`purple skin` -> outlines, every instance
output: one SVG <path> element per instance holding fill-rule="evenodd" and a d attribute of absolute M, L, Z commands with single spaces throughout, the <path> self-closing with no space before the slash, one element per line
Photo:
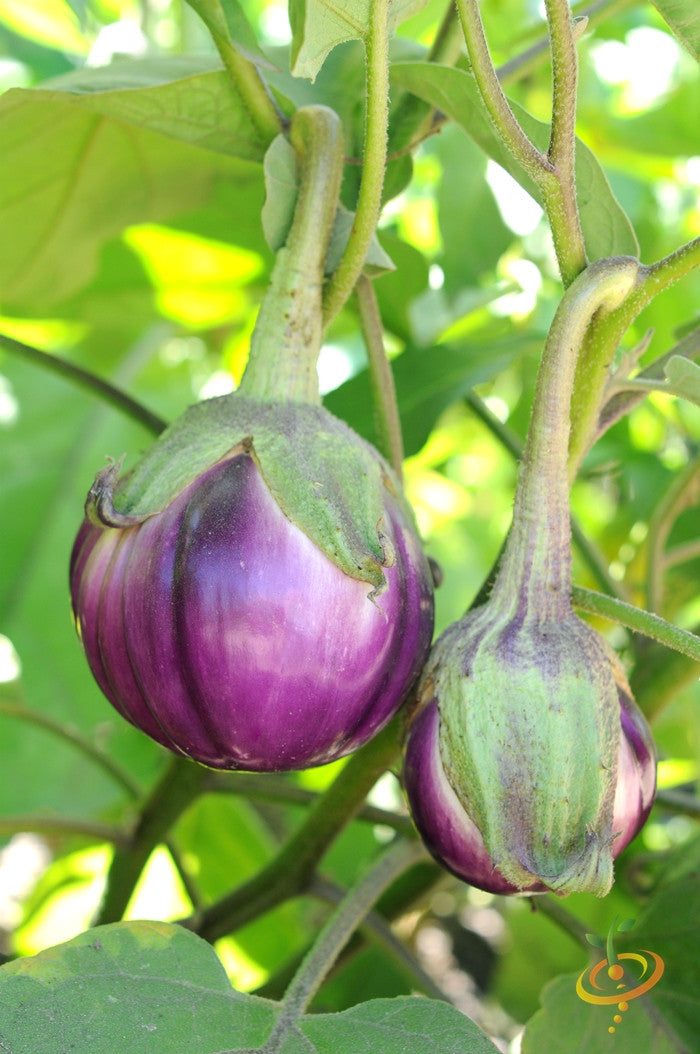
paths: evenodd
<path fill-rule="evenodd" d="M 433 629 L 433 602 L 429 568 L 416 537 L 400 507 L 387 491 L 383 529 L 395 549 L 396 563 L 384 569 L 388 588 L 372 600 L 370 584 L 348 577 L 282 512 L 270 494 L 253 460 L 243 452 L 210 468 L 159 513 L 137 526 L 118 529 L 83 523 L 72 550 L 70 577 L 74 617 L 91 670 L 104 694 L 127 720 L 168 748 L 214 768 L 277 771 L 319 766 L 356 750 L 382 728 L 401 705 L 426 660 Z"/>
<path fill-rule="evenodd" d="M 507 895 L 548 892 L 548 887 L 540 882 L 520 888 L 510 884 L 494 866 L 479 831 L 463 807 L 445 774 L 440 755 L 439 738 L 440 719 L 437 702 L 432 700 L 418 712 L 411 724 L 405 754 L 404 782 L 414 821 L 426 845 L 436 860 L 463 881 L 488 892 Z M 616 836 L 613 845 L 613 856 L 617 857 L 643 826 L 652 807 L 655 791 L 655 756 L 646 730 L 637 717 L 637 709 L 625 692 L 620 689 L 621 738 L 618 759 L 618 773 L 612 830 Z"/>

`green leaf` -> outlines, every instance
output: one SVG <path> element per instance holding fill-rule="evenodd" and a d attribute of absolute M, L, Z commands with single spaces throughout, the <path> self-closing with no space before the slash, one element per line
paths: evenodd
<path fill-rule="evenodd" d="M 536 187 L 504 147 L 493 130 L 483 105 L 475 80 L 471 74 L 455 68 L 420 62 L 397 63 L 392 66 L 392 82 L 410 91 L 454 119 L 468 133 L 487 155 L 504 167 L 536 200 L 541 201 Z M 631 224 L 615 197 L 604 173 L 592 152 L 577 139 L 576 152 L 576 175 L 578 203 L 586 247 L 590 261 L 616 254 L 639 255 L 639 246 Z M 519 105 L 511 101 L 511 105 L 523 129 L 539 149 L 546 150 L 549 139 L 549 126 L 533 117 Z"/>
<path fill-rule="evenodd" d="M 133 92 L 134 120 L 130 122 L 124 109 L 116 116 L 92 111 L 110 100 L 52 91 L 9 91 L 0 102 L 0 154 L 14 158 L 5 173 L 0 191 L 0 223 L 4 232 L 0 250 L 0 285 L 5 313 L 33 316 L 49 313 L 59 301 L 81 289 L 96 273 L 99 253 L 104 244 L 131 224 L 164 220 L 207 204 L 215 195 L 220 181 L 236 182 L 241 210 L 255 209 L 262 181 L 260 166 L 173 139 L 138 124 L 142 114 L 138 107 L 139 92 Z"/>
<path fill-rule="evenodd" d="M 497 341 L 428 348 L 409 348 L 392 362 L 407 456 L 416 453 L 424 444 L 438 417 L 450 404 L 463 396 L 474 385 L 488 380 L 536 344 L 535 337 L 515 337 Z M 361 435 L 373 442 L 377 443 L 368 373 L 363 371 L 327 395 L 323 402 L 331 412 L 343 418 Z"/>
<path fill-rule="evenodd" d="M 572 1054 L 571 1037 L 577 1036 L 576 1054 L 595 1054 L 610 1049 L 619 1054 L 688 1054 L 697 1048 L 697 1037 L 700 1033 L 700 962 L 696 953 L 700 936 L 700 903 L 697 896 L 697 863 L 699 838 L 693 843 L 681 846 L 667 869 L 669 877 L 677 870 L 676 861 L 684 862 L 679 877 L 662 882 L 630 933 L 621 932 L 615 943 L 621 965 L 637 968 L 634 960 L 625 960 L 624 953 L 654 953 L 664 961 L 663 975 L 650 989 L 637 998 L 625 994 L 634 990 L 635 979 L 625 980 L 619 998 L 628 1002 L 628 1009 L 621 1013 L 621 1022 L 612 1022 L 617 1006 L 591 1004 L 580 999 L 576 992 L 577 975 L 559 977 L 545 988 L 542 1009 L 536 1013 L 526 1027 L 522 1049 L 524 1054 L 539 1054 L 544 1050 L 556 1054 Z M 614 1038 L 609 1033 L 609 1027 L 615 1027 Z M 588 973 L 581 965 L 585 983 Z"/>
<path fill-rule="evenodd" d="M 113 1054 L 116 1047 L 131 1054 L 213 1054 L 225 1051 L 258 1051 L 266 1041 L 279 1011 L 279 1004 L 234 991 L 213 949 L 193 933 L 166 923 L 134 922 L 97 927 L 64 944 L 0 968 L 0 1046 L 14 1054 L 68 1051 L 78 1054 Z M 320 1054 L 403 1054 L 410 1043 L 411 1054 L 492 1054 L 496 1049 L 474 1023 L 452 1006 L 433 1000 L 405 997 L 371 1001 L 339 1014 L 326 1014 L 303 1017 L 284 1043 L 284 1051 Z"/>
<path fill-rule="evenodd" d="M 46 46 L 82 55 L 89 51 L 89 41 L 81 32 L 77 17 L 69 4 L 62 0 L 5 0 L 0 11 L 0 20 L 10 27 L 17 33 Z"/>
<path fill-rule="evenodd" d="M 247 111 L 225 71 L 216 68 L 200 70 L 210 64 L 209 59 L 194 61 L 181 57 L 160 57 L 118 64 L 105 69 L 85 70 L 53 80 L 48 88 L 33 90 L 30 94 L 39 98 L 56 98 L 136 128 L 142 128 L 207 151 L 249 161 L 262 162 L 265 147 Z"/>
<path fill-rule="evenodd" d="M 410 997 L 401 997 L 393 999 L 375 999 L 338 1014 L 308 1016 L 302 1020 L 301 1030 L 313 1046 L 300 1048 L 316 1054 L 404 1054 L 409 1050 L 413 1054 L 494 1054 L 496 1048 L 471 1020 L 448 1004 L 435 1000 Z"/>
<path fill-rule="evenodd" d="M 258 1046 L 266 1039 L 274 1013 L 273 1003 L 235 993 L 213 949 L 196 935 L 171 924 L 135 921 L 96 928 L 32 958 L 19 960 L 0 969 L 0 1045 L 16 1054 L 56 1053 L 69 1050 L 77 1054 L 114 1054 L 115 1048 L 135 1054 L 211 1054 L 234 1045 Z"/>
<path fill-rule="evenodd" d="M 697 61 L 700 62 L 700 7 L 695 0 L 652 0 L 652 2 L 677 38 Z"/>
<path fill-rule="evenodd" d="M 673 355 L 665 366 L 665 373 L 671 386 L 679 396 L 700 406 L 700 365 L 684 356 Z"/>
<path fill-rule="evenodd" d="M 289 13 L 292 35 L 291 70 L 295 76 L 314 79 L 331 49 L 344 42 L 357 39 L 365 40 L 371 28 L 371 0 L 290 0 Z M 427 0 L 395 0 L 391 5 L 390 30 L 426 5 Z"/>

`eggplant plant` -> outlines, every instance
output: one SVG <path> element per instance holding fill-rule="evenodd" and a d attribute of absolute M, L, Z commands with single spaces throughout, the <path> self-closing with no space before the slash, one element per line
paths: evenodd
<path fill-rule="evenodd" d="M 697 1043 L 697 777 L 699 378 L 698 34 L 694 0 L 584 3 L 477 0 L 145 0 L 0 6 L 0 144 L 5 162 L 0 183 L 0 438 L 3 575 L 0 581 L 0 732 L 5 772 L 0 829 L 0 1048 L 20 1054 L 111 1053 L 266 1054 L 316 1051 L 442 1054 L 560 1050 L 683 1052 Z"/>

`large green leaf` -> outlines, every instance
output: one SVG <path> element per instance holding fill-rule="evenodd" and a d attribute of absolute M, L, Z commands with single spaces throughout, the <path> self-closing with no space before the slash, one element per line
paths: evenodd
<path fill-rule="evenodd" d="M 700 903 L 697 894 L 700 871 L 700 838 L 682 847 L 671 860 L 655 894 L 631 931 L 617 935 L 615 942 L 616 953 L 646 953 L 647 963 L 651 966 L 650 952 L 660 956 L 664 965 L 662 976 L 649 990 L 637 997 L 626 996 L 626 992 L 635 992 L 634 981 L 623 980 L 619 995 L 620 1003 L 627 998 L 627 1008 L 620 1013 L 615 1005 L 598 1005 L 583 1001 L 576 993 L 577 975 L 560 977 L 545 989 L 542 1008 L 527 1025 L 523 1045 L 523 1054 L 539 1054 L 544 1050 L 557 1054 L 598 1054 L 614 1044 L 608 1029 L 615 1028 L 614 1049 L 619 1054 L 690 1054 L 697 1049 L 697 1039 L 700 1034 L 700 960 L 697 953 L 700 940 Z M 605 974 L 601 974 L 612 992 L 617 994 Z M 620 1014 L 621 1021 L 613 1022 L 614 1013 Z M 644 977 L 652 976 L 649 967 Z M 609 991 L 600 981 L 606 995 Z"/>
<path fill-rule="evenodd" d="M 493 377 L 522 354 L 536 346 L 535 337 L 517 337 L 449 347 L 409 348 L 393 362 L 393 370 L 402 424 L 406 454 L 414 454 L 423 446 L 438 417 L 446 407 L 464 395 L 472 387 Z M 327 408 L 344 419 L 360 434 L 377 444 L 368 372 L 363 371 L 330 393 L 324 401 Z"/>
<path fill-rule="evenodd" d="M 679 40 L 696 60 L 700 62 L 700 7 L 695 0 L 652 0 L 654 5 Z"/>
<path fill-rule="evenodd" d="M 234 991 L 212 948 L 191 932 L 163 923 L 135 922 L 99 927 L 32 958 L 16 961 L 0 969 L 0 1045 L 14 1054 L 61 1054 L 69 1049 L 74 1054 L 113 1054 L 116 1048 L 134 1054 L 213 1054 L 260 1051 L 279 1013 L 279 1004 Z M 409 1047 L 413 1054 L 492 1054 L 496 1049 L 471 1020 L 443 1002 L 406 997 L 371 1001 L 341 1013 L 310 1016 L 293 1023 L 279 1050 L 289 1054 L 375 1054 L 403 1054 Z"/>
<path fill-rule="evenodd" d="M 371 29 L 372 9 L 371 0 L 290 0 L 289 13 L 292 32 L 292 72 L 297 76 L 315 78 L 329 52 L 337 45 L 355 39 L 366 40 Z M 390 27 L 394 27 L 403 20 L 418 11 L 426 4 L 428 0 L 395 0 L 390 7 Z"/>
<path fill-rule="evenodd" d="M 393 82 L 425 100 L 454 119 L 491 158 L 503 166 L 535 199 L 540 200 L 537 189 L 496 136 L 485 110 L 472 74 L 451 67 L 415 62 L 392 65 Z M 637 255 L 639 250 L 636 236 L 628 218 L 617 201 L 604 173 L 592 152 L 581 141 L 576 142 L 576 174 L 578 203 L 586 247 L 590 261 L 616 254 Z M 516 103 L 511 102 L 514 112 L 525 132 L 539 149 L 546 150 L 549 138 L 549 126 L 536 119 Z"/>
<path fill-rule="evenodd" d="M 132 120 L 117 106 L 118 117 L 94 111 L 100 102 L 109 107 L 109 97 L 55 92 L 17 90 L 6 93 L 0 102 L 0 154 L 12 158 L 12 165 L 6 165 L 0 190 L 0 222 L 4 234 L 0 248 L 0 294 L 4 312 L 29 315 L 48 314 L 53 305 L 83 287 L 95 272 L 102 246 L 130 224 L 166 219 L 207 204 L 216 195 L 220 182 L 236 182 L 241 209 L 255 208 L 262 182 L 261 166 L 180 141 L 139 125 L 139 102 L 141 92 L 131 92 Z M 174 123 L 185 123 L 166 120 L 170 132 Z"/>

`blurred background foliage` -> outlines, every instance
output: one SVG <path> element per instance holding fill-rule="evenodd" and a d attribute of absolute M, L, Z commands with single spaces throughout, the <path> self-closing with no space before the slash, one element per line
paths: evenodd
<path fill-rule="evenodd" d="M 0 332 L 68 360 L 118 385 L 167 421 L 195 400 L 232 390 L 245 368 L 248 341 L 273 259 L 259 222 L 264 193 L 261 152 L 252 147 L 240 114 L 227 112 L 228 89 L 202 24 L 182 0 L 0 0 L 0 232 Z M 89 926 L 111 851 L 99 827 L 124 824 L 166 763 L 163 751 L 117 717 L 90 677 L 68 614 L 67 561 L 87 489 L 106 455 L 135 457 L 151 440 L 147 430 L 63 376 L 0 348 L 0 753 L 3 769 L 0 814 L 0 944 L 5 955 L 32 954 Z M 409 158 L 399 150 L 390 167 L 380 238 L 396 267 L 375 282 L 396 378 L 407 452 L 406 485 L 428 551 L 444 571 L 437 602 L 438 631 L 465 611 L 489 573 L 509 525 L 518 447 L 525 435 L 538 356 L 561 291 L 550 238 L 540 207 L 454 124 L 446 123 Z M 700 233 L 700 82 L 697 65 L 649 4 L 618 0 L 597 5 L 580 45 L 579 137 L 594 151 L 637 234 L 642 262 L 650 263 Z M 689 629 L 700 622 L 698 517 L 700 408 L 668 395 L 654 393 L 608 432 L 590 453 L 572 493 L 573 514 L 596 553 L 610 590 Z M 524 902 L 494 898 L 433 874 L 430 889 L 401 919 L 398 929 L 456 1004 L 507 1040 L 536 1011 L 545 982 L 583 965 L 584 953 L 565 931 Z M 240 790 L 233 775 L 229 792 L 206 795 L 182 818 L 173 835 L 198 896 L 211 900 L 260 868 L 304 811 Z M 312 95 L 334 106 L 344 119 L 349 157 L 361 154 L 363 69 L 360 45 L 345 43 L 332 52 L 313 86 L 288 74 L 289 30 L 285 3 L 240 0 L 274 69 L 268 75 L 274 88 L 298 106 Z M 657 881 L 658 866 L 692 844 L 696 821 L 660 808 L 620 861 L 616 886 L 605 902 L 572 896 L 566 906 L 590 930 L 604 933 L 616 915 L 636 917 Z M 509 94 L 538 118 L 548 120 L 550 74 L 538 5 L 530 0 L 484 0 L 483 12 L 495 62 L 501 65 Z M 223 961 L 239 988 L 277 987 L 323 913 L 317 903 L 293 901 L 217 944 Z M 328 407 L 373 439 L 363 343 L 352 302 L 332 324 L 318 369 Z M 697 789 L 700 759 L 697 670 L 686 664 L 655 718 L 662 788 Z M 643 365 L 666 353 L 699 323 L 700 274 L 671 287 L 640 315 L 625 339 L 628 350 L 649 335 Z M 408 990 L 406 975 L 375 945 L 339 970 L 318 999 L 326 1010 Z M 129 917 L 176 918 L 190 911 L 193 897 L 164 849 L 153 855 L 129 909 Z M 383 827 L 358 821 L 342 834 L 324 861 L 324 873 L 346 885 L 386 836 Z M 400 27 L 393 51 L 398 60 L 422 55 L 434 36 L 445 4 L 433 0 Z M 600 621 L 630 663 L 644 664 L 652 646 Z M 398 781 L 388 774 L 373 792 L 373 804 L 402 810 Z M 324 788 L 337 766 L 285 778 L 307 792 Z M 121 84 L 153 88 L 151 109 L 131 113 Z M 578 584 L 600 587 L 588 560 L 576 556 Z M 103 91 L 68 97 L 64 87 L 89 82 Z M 357 188 L 349 165 L 343 196 L 351 208 Z M 681 475 L 686 481 L 680 501 L 672 488 Z"/>

